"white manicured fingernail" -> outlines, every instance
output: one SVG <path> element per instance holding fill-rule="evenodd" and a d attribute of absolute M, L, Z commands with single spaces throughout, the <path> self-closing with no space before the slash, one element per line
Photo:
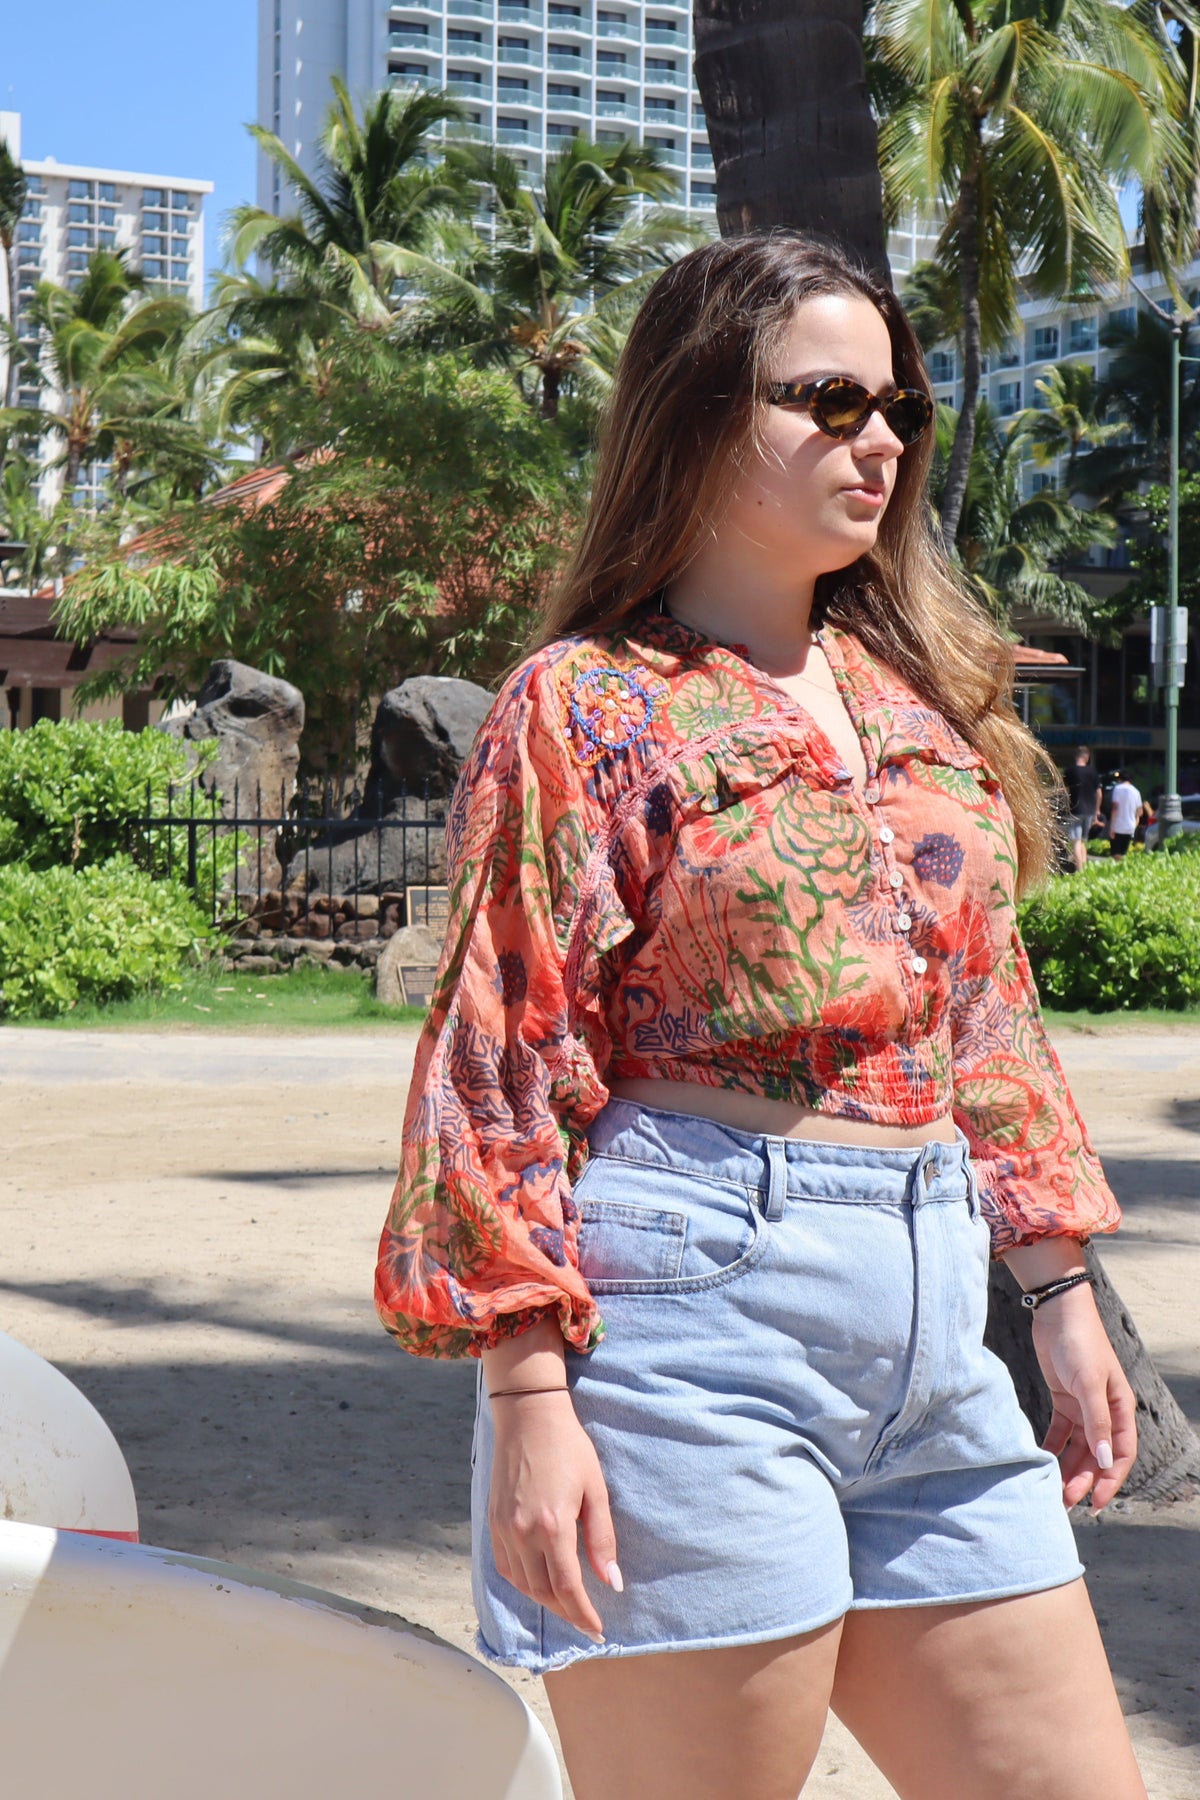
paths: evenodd
<path fill-rule="evenodd" d="M 603 1634 L 588 1631 L 584 1633 L 593 1643 L 599 1645 L 604 1645 L 606 1640 Z"/>
<path fill-rule="evenodd" d="M 617 1563 L 613 1561 L 607 1566 L 606 1577 L 609 1586 L 617 1593 L 624 1593 L 624 1583 L 621 1571 Z"/>
<path fill-rule="evenodd" d="M 1096 1460 L 1099 1467 L 1102 1471 L 1110 1470 L 1113 1465 L 1113 1455 L 1111 1447 L 1107 1441 L 1100 1440 L 1096 1448 Z"/>

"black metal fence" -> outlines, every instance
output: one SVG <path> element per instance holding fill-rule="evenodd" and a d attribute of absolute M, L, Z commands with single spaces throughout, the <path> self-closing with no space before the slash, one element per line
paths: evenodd
<path fill-rule="evenodd" d="M 329 897 L 375 895 L 397 904 L 411 886 L 424 887 L 442 880 L 444 817 L 431 815 L 429 789 L 411 797 L 405 787 L 367 801 L 353 788 L 312 783 L 298 785 L 290 798 L 282 784 L 275 811 L 257 783 L 252 807 L 243 812 L 243 792 L 236 782 L 228 810 L 194 784 L 172 785 L 157 800 L 148 786 L 144 813 L 131 826 L 130 851 L 143 866 L 184 881 L 218 925 L 251 918 L 287 926 L 328 908 Z"/>

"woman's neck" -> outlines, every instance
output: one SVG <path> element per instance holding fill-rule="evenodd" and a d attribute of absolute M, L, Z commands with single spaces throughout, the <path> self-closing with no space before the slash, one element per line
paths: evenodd
<path fill-rule="evenodd" d="M 791 674 L 802 670 L 812 642 L 810 624 L 814 594 L 812 581 L 783 583 L 744 566 L 726 569 L 715 567 L 707 556 L 690 565 L 665 591 L 665 607 L 684 624 L 719 642 L 745 644 L 756 666 L 771 674 Z"/>

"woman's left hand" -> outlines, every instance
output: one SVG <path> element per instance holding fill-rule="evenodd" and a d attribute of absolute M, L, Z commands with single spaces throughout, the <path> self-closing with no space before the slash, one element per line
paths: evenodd
<path fill-rule="evenodd" d="M 1105 1332 L 1090 1287 L 1083 1286 L 1052 1298 L 1036 1309 L 1032 1325 L 1035 1352 L 1052 1400 L 1053 1414 L 1043 1445 L 1060 1459 L 1064 1502 L 1069 1510 L 1090 1495 L 1092 1511 L 1100 1511 L 1120 1490 L 1136 1457 L 1135 1396 Z"/>

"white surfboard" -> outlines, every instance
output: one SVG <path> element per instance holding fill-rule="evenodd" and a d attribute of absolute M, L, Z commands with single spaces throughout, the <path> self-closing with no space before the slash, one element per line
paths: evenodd
<path fill-rule="evenodd" d="M 0 1524 L 0 1764 L 5 1794 L 62 1800 L 312 1800 L 385 1793 L 392 1800 L 563 1800 L 556 1759 L 545 1731 L 517 1693 L 483 1663 L 400 1619 L 313 1588 L 167 1550 L 13 1524 Z"/>
<path fill-rule="evenodd" d="M 116 1439 L 92 1403 L 54 1366 L 9 1335 L 0 1332 L 0 1519 L 136 1539 L 138 1532 L 137 1508 L 130 1474 Z"/>

